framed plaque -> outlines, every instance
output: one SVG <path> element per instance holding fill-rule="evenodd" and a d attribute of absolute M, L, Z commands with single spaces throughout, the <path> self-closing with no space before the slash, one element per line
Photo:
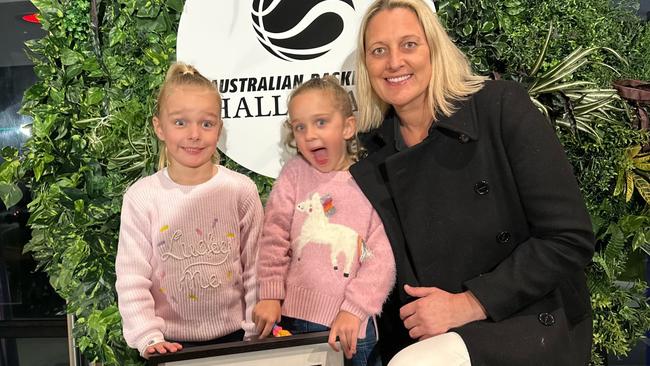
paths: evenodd
<path fill-rule="evenodd" d="M 147 365 L 152 366 L 156 365 L 167 366 L 210 366 L 214 365 L 225 366 L 345 366 L 343 353 L 333 351 L 327 342 L 329 332 L 312 333 L 273 338 L 268 338 L 261 340 L 243 341 L 204 346 L 190 347 L 174 353 L 152 355 L 148 361 Z"/>

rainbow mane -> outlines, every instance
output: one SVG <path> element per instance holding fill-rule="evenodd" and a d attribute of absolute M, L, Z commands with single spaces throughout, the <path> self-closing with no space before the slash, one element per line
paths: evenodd
<path fill-rule="evenodd" d="M 324 212 L 327 217 L 331 217 L 336 211 L 336 208 L 334 207 L 333 200 L 329 194 L 327 194 L 322 197 L 321 198 L 321 203 L 323 207 Z"/>

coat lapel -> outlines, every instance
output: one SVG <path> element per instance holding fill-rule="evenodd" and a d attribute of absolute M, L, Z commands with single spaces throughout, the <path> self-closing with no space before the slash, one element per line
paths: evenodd
<path fill-rule="evenodd" d="M 479 138 L 479 132 L 473 100 L 469 99 L 458 104 L 456 113 L 449 117 L 442 117 L 432 125 L 428 136 L 424 141 L 398 153 L 394 148 L 394 127 L 395 119 L 386 119 L 380 130 L 386 145 L 369 157 L 382 169 L 385 194 L 389 196 L 394 220 L 401 235 L 401 248 L 394 248 L 395 252 L 399 251 L 403 257 L 401 264 L 408 269 L 408 278 L 423 286 L 427 281 L 421 281 L 419 270 L 423 271 L 427 266 L 421 263 L 416 266 L 420 254 L 426 249 L 422 247 L 423 238 L 417 238 L 407 232 L 409 225 L 425 225 L 429 217 L 421 216 L 426 209 L 422 210 L 423 199 L 430 195 L 445 194 L 440 191 L 431 191 L 432 183 L 438 179 L 436 165 L 439 158 L 445 159 L 448 163 L 464 159 L 466 154 L 470 154 L 476 146 L 473 142 Z M 444 157 L 447 145 L 462 153 L 457 155 Z M 408 236 L 412 241 L 405 240 Z"/>

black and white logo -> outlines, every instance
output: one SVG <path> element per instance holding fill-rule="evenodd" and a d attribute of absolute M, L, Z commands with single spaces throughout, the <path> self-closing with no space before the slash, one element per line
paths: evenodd
<path fill-rule="evenodd" d="M 347 7 L 354 11 L 354 3 L 350 0 L 254 0 L 251 13 L 254 29 L 258 40 L 265 49 L 278 58 L 289 61 L 314 59 L 330 51 L 333 44 L 343 32 L 345 20 L 342 16 L 341 7 Z"/>

